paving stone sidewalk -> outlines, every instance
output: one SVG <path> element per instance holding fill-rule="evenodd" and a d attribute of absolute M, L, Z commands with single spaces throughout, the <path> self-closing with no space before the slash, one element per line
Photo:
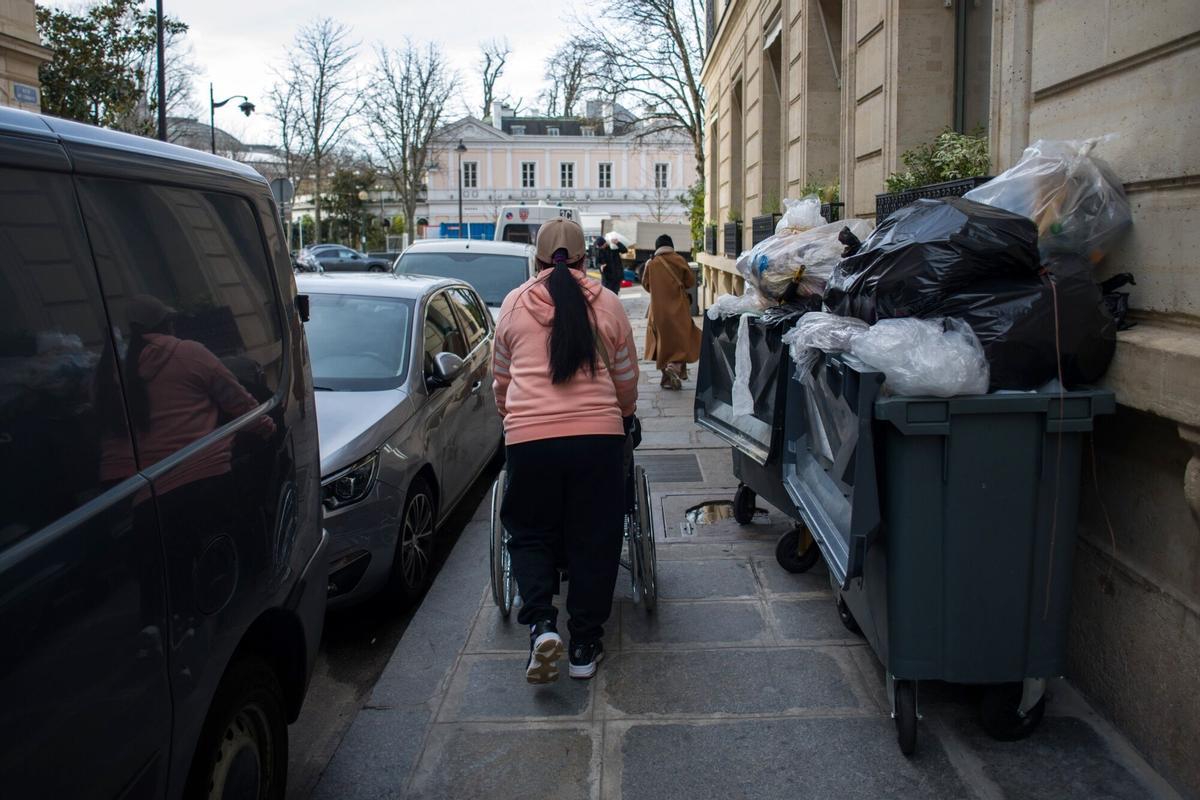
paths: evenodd
<path fill-rule="evenodd" d="M 1177 796 L 1065 681 L 1052 684 L 1046 719 L 1032 738 L 1016 743 L 991 742 L 976 724 L 974 701 L 968 689 L 922 684 L 918 755 L 909 760 L 899 753 L 879 663 L 861 638 L 849 634 L 838 620 L 823 565 L 804 575 L 788 575 L 773 560 L 774 541 L 792 522 L 772 508 L 746 529 L 730 521 L 687 529 L 683 511 L 705 500 L 730 500 L 736 486 L 727 445 L 691 423 L 694 372 L 681 393 L 662 392 L 654 367 L 645 363 L 640 408 L 646 434 L 638 456 L 651 478 L 659 564 L 660 605 L 652 615 L 633 603 L 627 573 L 622 571 L 605 640 L 607 655 L 595 680 L 531 687 L 522 678 L 529 637 L 521 625 L 501 620 L 488 591 L 488 502 L 479 507 L 315 791 L 316 798 L 433 798 L 651 800 L 714 798 L 1120 798 L 1171 798 Z M 621 293 L 641 341 L 646 298 L 636 290 Z"/>

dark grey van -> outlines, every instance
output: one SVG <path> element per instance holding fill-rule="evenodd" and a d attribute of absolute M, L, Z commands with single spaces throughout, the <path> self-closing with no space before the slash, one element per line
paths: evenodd
<path fill-rule="evenodd" d="M 287 764 L 287 724 L 298 715 L 319 643 L 327 588 L 327 559 L 320 517 L 318 443 L 310 374 L 290 260 L 267 183 L 248 168 L 198 152 L 74 123 L 0 108 L 0 796 L 16 798 L 212 797 L 283 798 Z"/>

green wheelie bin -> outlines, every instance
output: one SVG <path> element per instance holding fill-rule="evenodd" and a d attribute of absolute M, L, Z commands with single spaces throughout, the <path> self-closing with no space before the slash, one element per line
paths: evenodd
<path fill-rule="evenodd" d="M 915 751 L 920 680 L 985 685 L 980 718 L 988 734 L 1007 741 L 1029 735 L 1042 719 L 1046 679 L 1063 674 L 1081 470 L 1082 442 L 1096 415 L 1114 412 L 1114 394 L 1103 390 L 1008 392 L 948 398 L 882 396 L 883 376 L 849 355 L 825 355 L 808 371 L 789 382 L 783 458 L 784 483 L 825 558 L 843 624 L 864 635 L 885 668 L 900 747 L 906 755 Z"/>

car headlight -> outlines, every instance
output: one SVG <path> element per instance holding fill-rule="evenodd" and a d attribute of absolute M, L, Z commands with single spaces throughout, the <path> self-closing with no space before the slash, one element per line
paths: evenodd
<path fill-rule="evenodd" d="M 332 510 L 346 506 L 362 500 L 370 494 L 377 476 L 379 463 L 378 452 L 374 452 L 347 468 L 336 473 L 322 481 L 322 501 L 327 509 Z"/>

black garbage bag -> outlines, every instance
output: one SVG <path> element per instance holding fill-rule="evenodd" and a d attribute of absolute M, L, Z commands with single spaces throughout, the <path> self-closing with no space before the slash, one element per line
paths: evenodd
<path fill-rule="evenodd" d="M 942 198 L 934 200 L 919 200 L 893 213 L 877 227 L 857 251 L 841 261 L 829 280 L 823 299 L 829 310 L 840 315 L 857 317 L 871 323 L 887 317 L 929 317 L 933 308 L 982 279 L 1004 278 L 1033 279 L 1038 271 L 1037 229 L 1030 219 L 993 207 L 960 198 Z"/>
<path fill-rule="evenodd" d="M 1092 265 L 1080 256 L 1063 254 L 1050 257 L 1039 276 L 983 279 L 941 302 L 925 316 L 952 316 L 967 321 L 979 339 L 990 366 L 990 389 L 1034 389 L 1059 376 L 1057 360 L 1061 357 L 1063 382 L 1068 387 L 1093 383 L 1104 374 L 1114 354 L 1117 326 L 1094 277 Z M 1055 305 L 1058 317 L 1056 330 Z"/>
<path fill-rule="evenodd" d="M 820 310 L 822 305 L 821 297 L 814 295 L 798 297 L 789 302 L 767 308 L 760 317 L 761 324 L 768 327 L 784 327 L 789 329 L 806 313 Z"/>

